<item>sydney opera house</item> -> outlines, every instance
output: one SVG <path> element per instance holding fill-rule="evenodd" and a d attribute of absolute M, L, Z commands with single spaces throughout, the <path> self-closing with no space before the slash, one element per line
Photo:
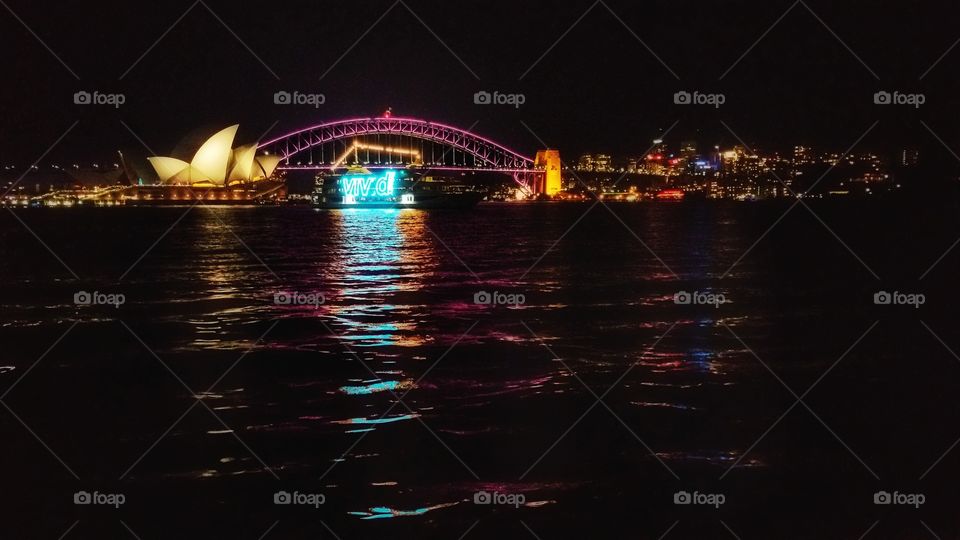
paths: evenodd
<path fill-rule="evenodd" d="M 222 187 L 239 184 L 246 184 L 269 179 L 281 159 L 277 156 L 266 155 L 256 156 L 258 143 L 253 143 L 233 148 L 234 139 L 239 126 L 233 125 L 218 132 L 205 141 L 197 151 L 190 162 L 171 157 L 152 157 L 148 158 L 159 178 L 160 184 L 200 187 Z"/>
<path fill-rule="evenodd" d="M 258 153 L 258 142 L 233 147 L 239 125 L 232 125 L 213 134 L 196 132 L 184 138 L 174 151 L 175 157 L 145 157 L 135 151 L 118 153 L 118 161 L 112 165 L 104 165 L 60 167 L 56 165 L 33 175 L 32 187 L 24 185 L 0 198 L 1 206 L 62 206 L 85 205 L 109 206 L 132 205 L 193 205 L 202 200 L 214 204 L 258 204 L 279 202 L 287 197 L 286 179 L 276 170 L 281 160 L 279 156 Z M 0 172 L 0 183 L 14 184 L 16 179 L 8 172 L 6 177 Z"/>
<path fill-rule="evenodd" d="M 234 147 L 234 141 L 239 125 L 232 125 L 215 133 L 204 141 L 188 161 L 175 157 L 156 156 L 147 158 L 157 177 L 157 184 L 137 186 L 137 193 L 131 202 L 145 204 L 175 203 L 193 199 L 201 199 L 225 203 L 261 201 L 283 195 L 284 184 L 272 179 L 281 157 L 272 155 L 257 155 L 258 143 L 252 143 Z"/>

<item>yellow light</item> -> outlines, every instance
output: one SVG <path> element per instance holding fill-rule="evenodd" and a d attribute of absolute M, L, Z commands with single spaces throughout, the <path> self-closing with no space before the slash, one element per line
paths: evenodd
<path fill-rule="evenodd" d="M 419 158 L 419 152 L 415 150 L 391 147 L 386 147 L 354 141 L 352 145 L 344 151 L 340 158 L 336 159 L 331 166 L 331 169 L 335 169 L 341 165 L 347 158 L 351 152 L 361 149 L 378 151 L 396 154 L 409 155 Z"/>

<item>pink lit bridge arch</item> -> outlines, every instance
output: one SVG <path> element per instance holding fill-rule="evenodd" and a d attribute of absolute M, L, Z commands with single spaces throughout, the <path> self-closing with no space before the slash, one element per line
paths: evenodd
<path fill-rule="evenodd" d="M 388 146 L 418 149 L 423 169 L 435 170 L 500 172 L 513 175 L 521 184 L 527 186 L 526 176 L 541 173 L 534 160 L 495 142 L 466 130 L 425 120 L 384 116 L 376 118 L 359 118 L 327 122 L 289 133 L 260 144 L 258 150 L 282 157 L 278 169 L 294 170 L 301 169 L 314 170 L 329 169 L 338 155 L 346 151 L 354 141 L 361 137 L 368 142 L 373 140 Z M 383 153 L 373 157 L 368 149 L 365 153 L 368 159 L 362 164 L 368 168 L 385 168 L 398 166 L 391 155 L 385 163 Z"/>

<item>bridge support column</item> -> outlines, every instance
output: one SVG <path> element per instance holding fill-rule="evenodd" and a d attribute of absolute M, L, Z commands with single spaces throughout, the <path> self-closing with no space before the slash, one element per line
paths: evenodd
<path fill-rule="evenodd" d="M 537 152 L 534 165 L 538 169 L 543 171 L 542 179 L 536 182 L 535 192 L 538 194 L 545 194 L 548 196 L 553 196 L 559 193 L 562 188 L 561 171 L 561 161 L 559 151 L 557 150 L 546 149 Z"/>

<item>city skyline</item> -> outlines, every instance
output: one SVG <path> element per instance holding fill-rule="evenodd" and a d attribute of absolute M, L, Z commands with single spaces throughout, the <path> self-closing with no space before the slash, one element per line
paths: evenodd
<path fill-rule="evenodd" d="M 880 195 L 906 188 L 908 192 L 927 189 L 926 185 L 917 185 L 917 180 L 927 173 L 919 149 L 904 148 L 891 157 L 863 150 L 833 151 L 796 145 L 788 153 L 766 152 L 740 144 L 727 148 L 716 145 L 702 149 L 695 140 L 674 141 L 654 139 L 644 155 L 615 156 L 601 153 L 584 154 L 556 162 L 560 175 L 550 193 L 561 191 L 560 197 L 577 199 L 584 195 L 606 197 L 622 194 L 632 200 L 655 196 L 662 189 L 679 188 L 688 194 L 716 198 L 750 199 L 807 195 Z M 23 196 L 36 195 L 67 188 L 73 183 L 83 189 L 104 189 L 112 183 L 160 184 L 169 183 L 199 187 L 225 186 L 229 172 L 230 184 L 249 182 L 254 163 L 261 179 L 269 178 L 277 163 L 294 173 L 315 163 L 320 168 L 352 163 L 365 151 L 364 163 L 374 165 L 398 163 L 395 155 L 381 155 L 388 147 L 363 143 L 354 136 L 352 146 L 343 145 L 337 158 L 336 150 L 325 158 L 311 152 L 306 163 L 302 155 L 291 159 L 269 155 L 270 144 L 254 143 L 232 150 L 226 145 L 239 128 L 235 125 L 192 144 L 180 143 L 181 152 L 198 152 L 192 159 L 195 164 L 169 157 L 130 158 L 118 153 L 118 162 L 106 164 L 34 167 L 28 172 L 7 165 L 0 174 L 0 182 L 6 181 L 7 203 L 13 203 Z M 440 165 L 435 154 L 420 156 L 420 152 L 391 147 L 393 152 L 401 152 L 428 169 Z M 499 186 L 477 178 L 477 184 L 487 184 L 492 196 L 512 198 L 509 192 L 512 182 L 499 182 Z M 219 179 L 210 170 L 220 165 Z M 208 165 L 196 164 L 202 154 Z M 32 175 L 30 183 L 22 182 L 26 174 Z M 258 144 L 262 155 L 254 159 Z M 292 184 L 291 193 L 301 193 Z M 262 170 L 262 162 L 273 164 Z M 529 167 L 544 166 L 530 162 Z M 283 173 L 289 184 L 292 178 Z M 192 175 L 195 181 L 184 181 Z"/>

